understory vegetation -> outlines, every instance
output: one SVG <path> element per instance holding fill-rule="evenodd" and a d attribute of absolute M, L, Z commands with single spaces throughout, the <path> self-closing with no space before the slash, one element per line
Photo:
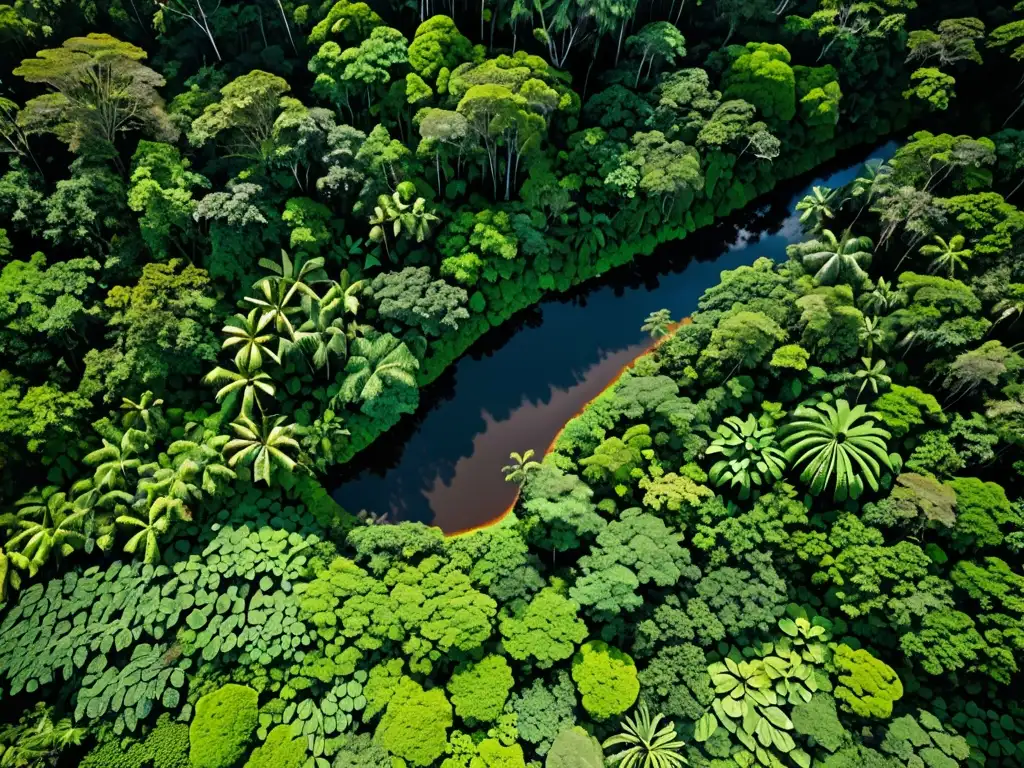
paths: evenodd
<path fill-rule="evenodd" d="M 1017 261 L 1024 219 L 1012 200 L 1024 178 L 1024 133 L 1012 129 L 1019 107 L 1024 13 L 1008 4 L 743 0 L 687 2 L 379 3 L 276 0 L 17 0 L 0 6 L 0 137 L 0 645 L 0 766 L 109 768 L 594 768 L 1018 766 L 1024 759 L 1019 663 L 1024 647 L 1022 357 L 1017 353 L 1024 275 Z M 644 327 L 666 339 L 564 430 L 544 461 L 512 454 L 521 499 L 502 524 L 458 538 L 419 524 L 372 525 L 341 510 L 318 482 L 418 407 L 419 393 L 488 329 L 540 300 L 683 238 L 848 148 L 915 130 L 890 163 L 869 163 L 845 189 L 816 188 L 798 207 L 805 236 L 781 266 L 767 260 L 723 274 L 687 325 L 674 330 L 663 312 Z"/>

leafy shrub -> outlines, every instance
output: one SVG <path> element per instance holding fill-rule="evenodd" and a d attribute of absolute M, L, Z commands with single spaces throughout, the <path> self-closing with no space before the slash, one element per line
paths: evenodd
<path fill-rule="evenodd" d="M 306 739 L 294 736 L 292 730 L 289 726 L 279 725 L 272 730 L 264 744 L 254 750 L 249 759 L 245 764 L 245 768 L 302 768 L 307 761 Z"/>
<path fill-rule="evenodd" d="M 189 728 L 190 748 L 190 760 L 195 768 L 230 768 L 245 754 L 248 743 L 257 724 L 258 712 L 258 694 L 252 688 L 235 684 L 228 684 L 200 698 L 197 702 L 195 716 Z"/>
<path fill-rule="evenodd" d="M 833 662 L 839 672 L 838 684 L 835 689 L 835 697 L 844 703 L 845 708 L 862 717 L 887 718 L 891 716 L 894 702 L 903 696 L 903 685 L 893 669 L 864 649 L 854 650 L 842 643 L 835 648 Z"/>
<path fill-rule="evenodd" d="M 144 739 L 140 740 L 114 738 L 103 741 L 79 762 L 79 768 L 192 768 L 189 758 L 189 725 L 172 722 L 168 714 L 160 715 L 154 727 Z"/>
<path fill-rule="evenodd" d="M 487 722 L 495 720 L 502 711 L 509 692 L 514 683 L 511 671 L 504 656 L 490 655 L 478 662 L 471 662 L 458 668 L 447 685 L 455 711 L 460 717 L 474 721 Z"/>
<path fill-rule="evenodd" d="M 408 678 L 402 678 L 399 683 L 376 730 L 375 738 L 393 755 L 417 766 L 429 766 L 444 752 L 447 733 L 453 722 L 451 705 L 445 697 L 442 689 L 423 690 L 421 686 Z"/>
<path fill-rule="evenodd" d="M 584 708 L 595 718 L 603 720 L 626 711 L 633 705 L 639 692 L 639 686 L 635 664 L 630 656 L 602 641 L 590 641 L 582 646 L 573 659 L 572 676 L 581 695 Z"/>

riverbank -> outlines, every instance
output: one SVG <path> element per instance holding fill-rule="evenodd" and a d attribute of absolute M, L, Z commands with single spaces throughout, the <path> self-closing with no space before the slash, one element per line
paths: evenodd
<path fill-rule="evenodd" d="M 686 317 L 680 321 L 672 323 L 668 328 L 666 333 L 659 337 L 651 340 L 644 351 L 619 369 L 618 373 L 605 385 L 597 395 L 590 399 L 579 408 L 573 416 L 564 423 L 544 450 L 542 456 L 547 456 L 555 450 L 559 440 L 570 422 L 577 418 L 593 404 L 606 395 L 617 385 L 623 376 L 641 360 L 650 355 L 674 333 L 681 327 L 690 323 L 692 318 Z M 517 489 L 514 499 L 508 507 L 496 517 L 479 524 L 460 530 L 450 532 L 446 531 L 446 535 L 452 538 L 472 533 L 498 524 L 508 516 L 514 509 L 520 498 L 520 490 Z"/>
<path fill-rule="evenodd" d="M 794 205 L 815 184 L 842 184 L 852 179 L 867 158 L 888 156 L 895 146 L 825 164 L 825 172 L 797 182 L 780 183 L 763 205 L 746 208 L 741 216 L 725 217 L 704 228 L 683 257 L 675 246 L 679 241 L 664 245 L 655 256 L 621 268 L 612 280 L 589 281 L 586 291 L 570 290 L 567 298 L 553 297 L 493 331 L 425 393 L 419 413 L 403 421 L 388 438 L 368 448 L 332 492 L 338 502 L 354 512 L 363 509 L 389 516 L 391 522 L 414 520 L 437 525 L 450 534 L 475 529 L 494 521 L 514 501 L 514 488 L 503 482 L 500 470 L 511 450 L 543 452 L 556 432 L 650 346 L 638 327 L 647 313 L 665 307 L 677 317 L 691 313 L 704 290 L 717 282 L 721 271 L 752 263 L 759 255 L 784 260 L 786 247 L 800 232 Z"/>

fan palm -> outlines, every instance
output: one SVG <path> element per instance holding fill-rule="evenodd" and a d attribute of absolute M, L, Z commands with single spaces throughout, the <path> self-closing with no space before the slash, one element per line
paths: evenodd
<path fill-rule="evenodd" d="M 880 385 L 887 386 L 891 383 L 891 377 L 885 374 L 886 363 L 882 360 L 878 360 L 873 363 L 870 357 L 862 358 L 863 368 L 856 371 L 855 375 L 857 379 L 861 380 L 861 383 L 856 400 L 858 400 L 866 387 L 870 386 L 873 394 L 878 394 Z"/>
<path fill-rule="evenodd" d="M 517 452 L 511 452 L 509 456 L 512 463 L 501 468 L 505 481 L 515 483 L 521 488 L 528 478 L 530 474 L 540 469 L 541 465 L 540 463 L 532 459 L 535 453 L 534 449 L 529 449 L 521 454 Z"/>
<path fill-rule="evenodd" d="M 203 379 L 204 383 L 217 384 L 225 384 L 216 392 L 216 399 L 218 403 L 232 393 L 241 390 L 243 394 L 241 414 L 251 417 L 254 403 L 263 410 L 258 398 L 261 392 L 270 397 L 274 396 L 276 389 L 269 374 L 253 369 L 241 369 L 233 371 L 218 366 L 207 374 Z"/>
<path fill-rule="evenodd" d="M 669 331 L 672 323 L 669 309 L 660 309 L 649 314 L 641 327 L 641 331 L 645 332 L 653 338 L 658 338 L 666 335 Z"/>
<path fill-rule="evenodd" d="M 962 235 L 957 235 L 951 238 L 948 242 L 939 235 L 934 236 L 935 243 L 922 246 L 920 250 L 921 255 L 933 257 L 929 267 L 930 272 L 946 272 L 949 278 L 953 278 L 957 268 L 967 270 L 967 262 L 974 252 L 970 249 L 965 247 L 966 241 Z"/>
<path fill-rule="evenodd" d="M 796 210 L 802 212 L 799 220 L 802 225 L 810 224 L 813 231 L 822 228 L 826 220 L 834 217 L 832 205 L 836 195 L 836 190 L 820 186 L 814 186 L 811 193 L 805 196 L 796 206 Z"/>
<path fill-rule="evenodd" d="M 873 419 L 879 417 L 860 404 L 852 408 L 846 400 L 838 400 L 834 407 L 827 403 L 819 403 L 815 408 L 801 407 L 795 411 L 794 418 L 780 430 L 787 459 L 795 465 L 806 464 L 800 479 L 810 485 L 811 494 L 817 495 L 830 484 L 834 483 L 834 500 L 858 499 L 864 489 L 865 480 L 872 490 L 878 490 L 878 482 L 883 470 L 892 470 L 892 458 L 887 452 L 885 441 L 891 436 L 889 432 L 875 425 Z"/>
<path fill-rule="evenodd" d="M 733 486 L 740 486 L 740 500 L 749 498 L 752 488 L 774 480 L 781 479 L 785 466 L 785 457 L 776 444 L 774 427 L 762 427 L 751 413 L 745 421 L 735 416 L 727 417 L 714 433 L 715 437 L 705 454 L 721 454 L 724 458 L 715 463 L 709 473 L 710 480 L 719 486 L 728 482 Z"/>
<path fill-rule="evenodd" d="M 831 285 L 841 282 L 857 284 L 869 279 L 865 269 L 871 262 L 871 240 L 865 237 L 854 237 L 845 232 L 840 241 L 831 230 L 825 229 L 820 233 L 820 239 L 808 244 L 809 252 L 802 254 L 802 261 L 808 269 L 815 272 L 814 277 L 820 284 Z"/>
<path fill-rule="evenodd" d="M 660 712 L 651 718 L 646 703 L 641 703 L 636 710 L 635 719 L 628 716 L 624 718 L 622 732 L 607 739 L 602 746 L 606 749 L 613 746 L 624 745 L 625 749 L 607 757 L 609 764 L 619 764 L 621 768 L 675 768 L 689 764 L 679 751 L 686 743 L 677 738 L 675 727 L 670 721 L 661 726 L 663 716 Z"/>
<path fill-rule="evenodd" d="M 355 338 L 351 345 L 351 353 L 345 368 L 346 375 L 339 394 L 347 402 L 369 402 L 379 398 L 388 384 L 399 384 L 411 387 L 416 387 L 415 371 L 419 368 L 419 362 L 404 342 L 389 334 L 384 334 L 371 341 L 366 338 Z"/>
<path fill-rule="evenodd" d="M 155 397 L 151 391 L 145 391 L 138 402 L 133 401 L 127 398 L 122 398 L 121 408 L 125 413 L 122 419 L 122 423 L 125 428 L 134 428 L 141 422 L 147 435 L 152 435 L 156 431 L 161 430 L 165 425 L 161 409 L 164 401 Z"/>
<path fill-rule="evenodd" d="M 66 556 L 84 545 L 86 540 L 82 527 L 89 510 L 73 505 L 67 498 L 66 494 L 50 487 L 40 493 L 34 489 L 18 501 L 14 515 L 5 515 L 0 522 L 4 528 L 18 529 L 4 545 L 12 564 L 22 570 L 28 570 L 30 576 L 35 576 L 40 568 L 48 562 L 50 555 L 55 549 L 60 556 Z"/>
<path fill-rule="evenodd" d="M 273 334 L 265 331 L 266 327 L 274 318 L 273 313 L 262 313 L 255 307 L 246 315 L 237 314 L 228 320 L 222 330 L 228 337 L 223 343 L 222 348 L 239 347 L 234 359 L 237 368 L 254 370 L 262 368 L 264 355 L 280 365 L 280 358 L 269 346 L 274 338 Z"/>
<path fill-rule="evenodd" d="M 288 452 L 299 452 L 300 446 L 295 437 L 296 427 L 292 424 L 285 424 L 286 416 L 264 417 L 259 425 L 246 416 L 242 415 L 230 425 L 236 436 L 225 445 L 224 449 L 228 457 L 228 465 L 233 468 L 240 463 L 253 466 L 255 479 L 269 483 L 271 473 L 274 467 L 280 467 L 290 472 L 295 470 L 297 463 Z"/>
<path fill-rule="evenodd" d="M 101 492 L 106 489 L 121 489 L 125 487 L 129 471 L 138 469 L 141 463 L 138 453 L 146 446 L 145 434 L 139 430 L 130 428 L 125 431 L 116 445 L 105 439 L 101 440 L 104 446 L 86 455 L 83 460 L 87 465 L 95 467 L 93 481 L 97 490 Z"/>

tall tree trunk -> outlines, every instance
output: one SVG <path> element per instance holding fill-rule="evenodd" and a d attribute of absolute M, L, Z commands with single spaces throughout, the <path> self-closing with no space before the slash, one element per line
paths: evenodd
<path fill-rule="evenodd" d="M 634 88 L 638 87 L 641 74 L 644 64 L 646 61 L 647 55 L 645 52 L 638 68 Z"/>
<path fill-rule="evenodd" d="M 736 21 L 731 21 L 730 24 L 728 33 L 723 43 L 723 47 L 727 46 L 736 31 L 737 23 Z"/>
<path fill-rule="evenodd" d="M 288 19 L 282 4 L 281 0 L 276 0 L 277 5 L 281 14 L 282 18 L 293 52 L 297 53 L 297 48 L 292 33 Z"/>

